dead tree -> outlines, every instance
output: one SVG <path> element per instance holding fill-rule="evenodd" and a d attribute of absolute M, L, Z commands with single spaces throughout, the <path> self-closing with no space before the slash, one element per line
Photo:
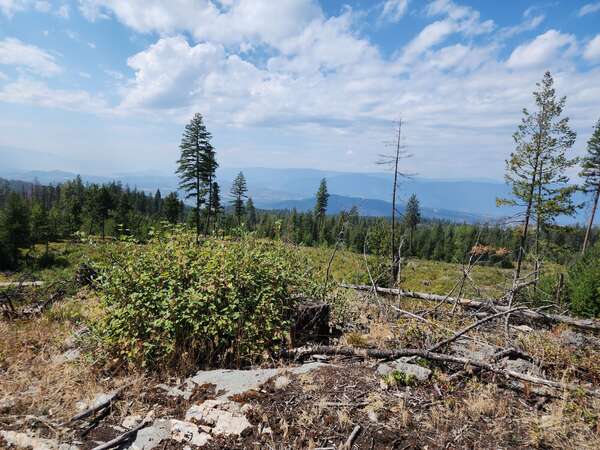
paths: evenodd
<path fill-rule="evenodd" d="M 396 244 L 396 234 L 397 194 L 400 178 L 406 178 L 411 176 L 399 170 L 399 166 L 400 160 L 412 156 L 406 152 L 405 148 L 402 144 L 402 130 L 403 120 L 399 119 L 397 129 L 397 134 L 394 145 L 394 152 L 390 154 L 380 154 L 377 164 L 386 166 L 393 171 L 392 203 L 391 220 L 391 242 L 390 247 L 391 262 L 390 285 L 394 286 L 396 282 L 399 270 L 399 262 L 397 258 L 398 251 Z"/>

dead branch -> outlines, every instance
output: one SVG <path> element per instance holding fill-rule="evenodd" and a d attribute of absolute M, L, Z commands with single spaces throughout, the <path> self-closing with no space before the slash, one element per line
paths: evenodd
<path fill-rule="evenodd" d="M 109 441 L 94 448 L 93 450 L 105 450 L 116 447 L 123 443 L 127 441 L 136 434 L 140 430 L 148 425 L 149 421 L 145 419 L 142 422 L 132 429 L 124 433 L 110 441 Z"/>
<path fill-rule="evenodd" d="M 346 450 L 350 450 L 360 431 L 361 431 L 361 427 L 360 425 L 356 425 L 346 441 L 343 447 L 342 448 Z"/>
<path fill-rule="evenodd" d="M 452 304 L 457 301 L 462 307 L 479 309 L 496 312 L 506 312 L 511 309 L 506 306 L 497 304 L 490 300 L 485 300 L 461 299 L 439 295 L 405 290 L 377 287 L 376 291 L 382 294 L 393 295 L 397 295 L 429 301 L 438 302 L 442 302 Z M 529 309 L 521 309 L 510 314 L 526 319 L 540 322 L 559 323 L 563 323 L 583 330 L 600 332 L 600 321 L 591 319 L 579 319 L 564 315 L 558 314 L 551 314 Z M 339 284 L 343 288 L 352 289 L 362 291 L 368 291 L 373 290 L 371 286 L 347 284 Z"/>
<path fill-rule="evenodd" d="M 119 398 L 125 388 L 129 387 L 133 383 L 128 383 L 115 390 L 104 400 L 98 403 L 76 415 L 71 418 L 70 420 L 63 424 L 63 426 L 70 424 L 77 421 L 85 419 L 91 416 L 97 412 L 109 406 L 116 400 Z"/>
<path fill-rule="evenodd" d="M 396 359 L 404 357 L 419 357 L 428 360 L 442 362 L 474 367 L 506 377 L 516 379 L 522 381 L 545 386 L 562 391 L 579 392 L 583 392 L 588 395 L 600 398 L 600 392 L 595 390 L 588 389 L 578 385 L 559 382 L 505 369 L 483 361 L 452 355 L 437 353 L 421 349 L 398 349 L 394 350 L 372 349 L 356 349 L 349 347 L 317 346 L 303 347 L 285 351 L 284 356 L 300 358 L 316 354 L 336 355 L 343 356 L 382 359 Z"/>
<path fill-rule="evenodd" d="M 452 336 L 434 345 L 427 350 L 430 351 L 434 351 L 445 346 L 450 343 L 456 340 L 471 330 L 480 326 L 489 321 L 502 316 L 507 315 L 520 310 L 525 309 L 525 307 L 517 307 L 505 311 L 490 315 L 468 326 L 457 332 Z"/>

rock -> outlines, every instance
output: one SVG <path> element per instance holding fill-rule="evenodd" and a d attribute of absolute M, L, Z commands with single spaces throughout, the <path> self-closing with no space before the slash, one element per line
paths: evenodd
<path fill-rule="evenodd" d="M 416 364 L 406 363 L 407 358 L 401 358 L 397 360 L 389 363 L 379 364 L 377 371 L 381 376 L 385 376 L 395 371 L 403 373 L 409 376 L 413 376 L 418 381 L 422 382 L 428 380 L 432 373 L 433 372 L 429 369 Z"/>
<path fill-rule="evenodd" d="M 177 442 L 190 444 L 196 446 L 201 446 L 206 445 L 211 438 L 211 436 L 203 431 L 199 431 L 199 428 L 194 424 L 187 422 L 176 420 L 171 420 L 171 438 Z"/>
<path fill-rule="evenodd" d="M 193 394 L 194 384 L 191 380 L 186 380 L 184 384 L 184 390 L 177 387 L 169 386 L 164 384 L 160 384 L 157 386 L 165 391 L 169 396 L 176 397 L 180 397 L 186 400 L 189 400 Z"/>
<path fill-rule="evenodd" d="M 142 417 L 138 415 L 132 415 L 124 418 L 122 422 L 122 426 L 127 429 L 132 429 L 136 426 L 142 421 Z"/>
<path fill-rule="evenodd" d="M 287 376 L 283 375 L 281 375 L 275 379 L 274 383 L 274 387 L 277 389 L 282 389 L 288 386 L 290 382 L 290 380 Z"/>
<path fill-rule="evenodd" d="M 188 380 L 197 385 L 214 384 L 216 392 L 224 391 L 218 398 L 229 398 L 235 395 L 241 394 L 258 388 L 267 381 L 283 372 L 288 372 L 294 374 L 302 374 L 307 373 L 318 368 L 326 366 L 326 364 L 315 362 L 283 370 L 277 369 L 232 370 L 221 369 L 219 370 L 201 371 Z"/>
<path fill-rule="evenodd" d="M 161 441 L 170 438 L 171 431 L 170 420 L 156 420 L 152 425 L 144 428 L 137 432 L 136 439 L 129 448 L 132 450 L 150 450 L 159 445 Z"/>
<path fill-rule="evenodd" d="M 60 364 L 73 361 L 79 358 L 81 353 L 80 349 L 74 348 L 68 350 L 62 354 L 54 357 L 53 360 L 54 363 Z"/>
<path fill-rule="evenodd" d="M 327 344 L 329 340 L 329 336 L 330 306 L 326 303 L 321 301 L 309 299 L 304 299 L 299 302 L 294 313 L 294 324 L 291 335 L 293 346 L 301 346 L 309 342 L 315 342 L 323 344 Z"/>
<path fill-rule="evenodd" d="M 12 431 L 0 431 L 0 436 L 6 441 L 9 446 L 18 449 L 45 450 L 79 450 L 79 447 L 71 444 L 59 444 L 57 440 L 53 439 L 47 439 L 34 437 L 29 434 Z"/>
<path fill-rule="evenodd" d="M 451 344 L 451 348 L 454 354 L 471 359 L 483 361 L 490 360 L 496 352 L 496 349 L 490 345 L 470 340 L 466 338 L 459 338 Z"/>
<path fill-rule="evenodd" d="M 208 400 L 200 405 L 193 405 L 188 411 L 186 415 L 186 421 L 194 420 L 212 426 L 212 435 L 233 435 L 240 436 L 248 430 L 252 428 L 252 426 L 243 413 L 239 404 L 234 401 L 222 400 Z"/>
<path fill-rule="evenodd" d="M 158 446 L 163 440 L 170 439 L 183 444 L 189 444 L 195 446 L 201 446 L 206 445 L 211 438 L 209 434 L 199 430 L 198 426 L 192 423 L 173 419 L 161 419 L 153 421 L 153 424 L 143 429 L 138 432 L 135 440 L 129 448 L 132 450 L 150 450 Z"/>
<path fill-rule="evenodd" d="M 582 347 L 588 343 L 585 336 L 579 333 L 574 332 L 570 330 L 566 330 L 561 333 L 559 338 L 560 342 L 565 345 L 568 345 L 576 347 Z"/>
<path fill-rule="evenodd" d="M 541 371 L 537 366 L 528 361 L 521 359 L 511 359 L 505 358 L 500 362 L 500 366 L 508 370 L 524 374 L 527 374 L 535 376 L 540 377 L 542 376 Z"/>
<path fill-rule="evenodd" d="M 0 413 L 4 413 L 10 411 L 16 404 L 16 400 L 11 396 L 6 396 L 1 399 L 0 400 Z"/>

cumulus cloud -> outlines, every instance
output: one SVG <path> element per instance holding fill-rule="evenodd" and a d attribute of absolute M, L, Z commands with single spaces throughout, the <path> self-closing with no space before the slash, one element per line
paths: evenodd
<path fill-rule="evenodd" d="M 591 40 L 587 44 L 583 54 L 586 59 L 590 61 L 600 61 L 600 33 Z"/>
<path fill-rule="evenodd" d="M 407 11 L 409 0 L 386 0 L 383 6 L 381 14 L 380 19 L 391 22 L 399 22 L 402 17 L 404 16 Z"/>
<path fill-rule="evenodd" d="M 57 64 L 54 57 L 50 54 L 36 46 L 27 44 L 15 38 L 6 38 L 0 41 L 0 64 L 23 68 L 39 75 L 46 76 L 54 75 L 62 71 Z"/>
<path fill-rule="evenodd" d="M 517 47 L 510 56 L 507 62 L 507 66 L 511 68 L 523 68 L 541 66 L 557 59 L 568 53 L 576 47 L 576 38 L 570 34 L 564 34 L 556 30 L 552 29 L 538 36 L 532 41 Z"/>
<path fill-rule="evenodd" d="M 162 34 L 170 34 L 178 32 L 189 32 L 198 40 L 208 40 L 228 45 L 241 44 L 251 40 L 255 40 L 276 47 L 280 41 L 298 33 L 311 21 L 322 16 L 322 12 L 315 0 L 284 0 L 275 2 L 268 0 L 237 0 L 215 3 L 209 0 L 175 0 L 168 2 L 160 0 L 80 0 L 80 9 L 84 16 L 90 20 L 96 20 L 113 16 L 127 26 L 139 32 L 156 32 Z"/>
<path fill-rule="evenodd" d="M 55 10 L 53 10 L 52 2 L 45 0 L 0 0 L 0 12 L 10 18 L 16 13 L 31 10 L 44 13 L 53 13 L 62 17 L 68 18 L 68 5 L 64 4 Z"/>
<path fill-rule="evenodd" d="M 5 84 L 0 91 L 0 101 L 34 105 L 50 108 L 56 108 L 74 111 L 80 111 L 100 113 L 106 110 L 106 103 L 100 98 L 95 97 L 85 91 L 79 90 L 66 90 L 50 88 L 46 83 L 29 79 L 21 78 L 21 79 Z"/>
<path fill-rule="evenodd" d="M 580 8 L 578 14 L 580 17 L 600 11 L 600 2 L 595 2 L 597 3 L 592 3 L 586 4 Z"/>

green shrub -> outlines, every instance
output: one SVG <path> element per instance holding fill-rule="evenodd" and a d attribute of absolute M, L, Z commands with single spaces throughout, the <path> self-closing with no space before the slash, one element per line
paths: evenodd
<path fill-rule="evenodd" d="M 280 348 L 288 337 L 295 296 L 301 293 L 310 295 L 311 278 L 309 266 L 290 249 L 280 243 L 257 241 L 247 237 L 237 242 L 226 242 L 209 239 L 197 247 L 194 236 L 180 230 L 174 233 L 153 237 L 145 246 L 129 241 L 114 244 L 99 268 L 98 286 L 103 303 L 107 309 L 106 319 L 100 323 L 97 330 L 102 341 L 126 360 L 149 368 L 166 367 L 182 368 L 192 365 L 238 366 L 255 362 Z"/>
<path fill-rule="evenodd" d="M 596 317 L 600 316 L 600 244 L 597 244 L 586 252 L 585 256 L 578 259 L 569 269 L 567 282 L 570 307 L 573 313 L 586 317 Z"/>

